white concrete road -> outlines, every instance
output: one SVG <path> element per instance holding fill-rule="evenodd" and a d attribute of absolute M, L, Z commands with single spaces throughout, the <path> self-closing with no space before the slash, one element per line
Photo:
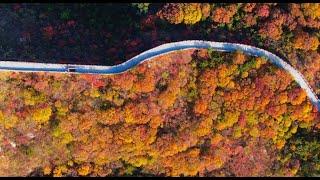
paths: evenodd
<path fill-rule="evenodd" d="M 264 57 L 269 60 L 274 64 L 281 68 L 285 69 L 294 79 L 306 92 L 308 96 L 311 101 L 318 109 L 320 112 L 320 102 L 316 95 L 301 73 L 295 69 L 290 65 L 280 58 L 274 54 L 265 50 L 255 47 L 247 45 L 241 44 L 221 42 L 216 42 L 197 40 L 187 40 L 184 41 L 169 43 L 158 46 L 142 53 L 121 64 L 113 66 L 80 65 L 70 64 L 56 64 L 40 63 L 22 62 L 4 61 L 0 61 L 0 70 L 9 71 L 40 72 L 38 71 L 47 72 L 77 73 L 100 74 L 117 74 L 122 73 L 141 63 L 152 59 L 155 57 L 175 51 L 179 50 L 192 49 L 202 49 L 213 48 L 213 50 L 230 52 L 234 51 L 239 50 L 249 55 L 256 56 Z"/>

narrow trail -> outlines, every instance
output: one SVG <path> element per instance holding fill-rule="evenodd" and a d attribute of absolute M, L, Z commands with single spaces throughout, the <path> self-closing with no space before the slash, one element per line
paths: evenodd
<path fill-rule="evenodd" d="M 39 72 L 50 72 L 73 73 L 101 74 L 117 74 L 122 73 L 130 69 L 139 64 L 152 59 L 155 57 L 175 51 L 179 50 L 194 49 L 202 49 L 213 48 L 214 50 L 221 51 L 230 52 L 239 50 L 246 54 L 254 56 L 264 57 L 268 60 L 279 67 L 284 69 L 289 72 L 296 82 L 306 91 L 307 95 L 313 104 L 317 107 L 318 111 L 320 111 L 320 100 L 319 100 L 309 84 L 307 82 L 302 74 L 287 63 L 279 57 L 272 53 L 262 49 L 255 47 L 247 45 L 234 43 L 220 42 L 205 41 L 199 40 L 185 40 L 187 41 L 182 41 L 164 44 L 144 52 L 136 56 L 121 64 L 113 66 L 82 65 L 70 64 L 54 64 L 40 63 L 22 62 L 4 61 L 0 61 L 0 70 L 7 71 Z"/>

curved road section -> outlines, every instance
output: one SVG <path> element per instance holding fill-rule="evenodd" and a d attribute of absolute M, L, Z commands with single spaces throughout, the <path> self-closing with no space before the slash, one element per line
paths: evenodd
<path fill-rule="evenodd" d="M 311 101 L 317 108 L 320 112 L 320 102 L 316 95 L 301 73 L 295 69 L 290 65 L 280 58 L 272 53 L 262 49 L 255 47 L 247 45 L 234 43 L 218 42 L 207 41 L 197 40 L 186 40 L 188 41 L 183 41 L 164 44 L 144 52 L 119 65 L 111 66 L 82 65 L 68 64 L 56 64 L 38 63 L 22 62 L 4 61 L 0 61 L 0 70 L 13 71 L 40 72 L 38 71 L 47 72 L 54 72 L 77 73 L 102 74 L 117 74 L 122 73 L 143 62 L 150 60 L 155 57 L 175 51 L 179 50 L 192 49 L 202 49 L 213 48 L 214 50 L 221 51 L 231 52 L 236 51 L 241 51 L 248 55 L 264 57 L 270 61 L 274 64 L 284 69 L 291 74 L 294 79 L 306 92 L 308 96 Z"/>

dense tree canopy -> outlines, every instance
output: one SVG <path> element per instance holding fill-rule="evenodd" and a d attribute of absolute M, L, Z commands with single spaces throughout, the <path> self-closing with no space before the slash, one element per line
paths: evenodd
<path fill-rule="evenodd" d="M 282 163 L 279 159 L 287 141 L 300 129 L 312 129 L 319 123 L 319 112 L 310 102 L 305 93 L 293 80 L 287 72 L 272 65 L 264 58 L 247 56 L 240 52 L 230 53 L 217 52 L 210 50 L 184 50 L 160 56 L 148 62 L 141 64 L 127 72 L 115 75 L 86 75 L 70 74 L 1 72 L 0 81 L 0 155 L 0 175 L 27 175 L 35 171 L 43 175 L 64 176 L 70 175 L 93 176 L 146 174 L 172 176 L 241 176 L 294 175 L 298 172 L 300 160 L 292 158 Z M 279 166 L 275 171 L 274 166 Z"/>

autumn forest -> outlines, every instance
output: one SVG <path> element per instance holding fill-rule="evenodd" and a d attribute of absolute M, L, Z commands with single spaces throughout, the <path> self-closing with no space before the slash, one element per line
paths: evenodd
<path fill-rule="evenodd" d="M 223 52 L 209 48 L 180 50 L 161 55 L 138 65 L 125 72 L 117 74 L 83 74 L 40 72 L 0 72 L 0 176 L 211 176 L 320 176 L 320 112 L 312 103 L 306 93 L 287 71 L 270 62 L 266 57 L 252 56 L 239 51 Z M 145 35 L 131 37 L 116 35 L 115 27 L 108 27 L 114 41 L 125 42 L 115 44 L 113 48 L 102 44 L 105 54 L 94 54 L 89 47 L 88 51 L 97 56 L 91 64 L 119 64 L 140 53 L 161 44 L 177 40 L 187 40 L 191 37 L 213 41 L 243 43 L 267 50 L 281 57 L 304 76 L 317 96 L 320 97 L 320 56 L 319 49 L 320 3 L 287 4 L 275 3 L 127 3 L 138 19 L 139 32 Z M 54 45 L 57 31 L 48 29 L 43 31 Z M 80 58 L 73 63 L 90 64 Z M 104 62 L 100 56 L 108 56 L 108 62 Z M 117 50 L 124 52 L 124 56 L 117 54 Z M 130 26 L 128 32 L 135 31 Z M 72 19 L 67 17 L 65 24 Z M 50 62 L 60 62 L 53 60 L 52 55 Z"/>

